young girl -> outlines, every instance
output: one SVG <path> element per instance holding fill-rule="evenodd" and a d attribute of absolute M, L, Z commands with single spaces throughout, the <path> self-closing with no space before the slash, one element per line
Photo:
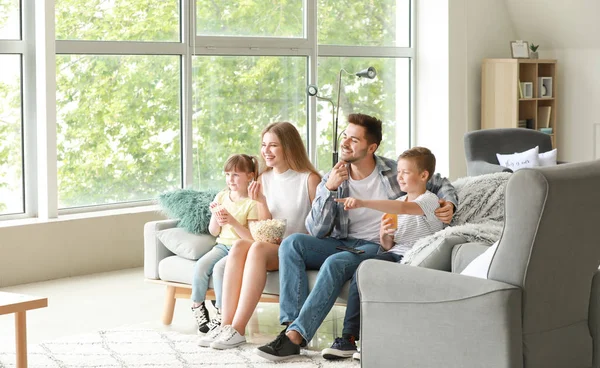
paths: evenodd
<path fill-rule="evenodd" d="M 250 197 L 256 199 L 259 218 L 287 219 L 287 224 L 284 237 L 294 233 L 307 233 L 304 221 L 311 208 L 311 203 L 315 196 L 316 188 L 320 181 L 320 176 L 310 162 L 300 135 L 294 125 L 288 122 L 278 122 L 268 125 L 262 132 L 261 155 L 267 168 L 250 187 Z M 223 307 L 222 326 L 215 328 L 198 341 L 199 346 L 227 349 L 238 346 L 246 342 L 244 334 L 246 326 L 260 298 L 266 283 L 267 272 L 279 269 L 278 254 L 279 244 L 274 244 L 243 239 L 236 242 L 226 261 L 223 291 Z M 219 282 L 215 274 L 215 285 Z"/>
<path fill-rule="evenodd" d="M 224 166 L 227 188 L 217 194 L 214 200 L 210 205 L 212 214 L 209 226 L 210 233 L 217 238 L 215 246 L 198 260 L 195 266 L 192 284 L 192 311 L 198 326 L 198 333 L 202 334 L 210 331 L 209 315 L 204 302 L 208 286 L 209 279 L 217 262 L 228 254 L 234 242 L 241 239 L 253 240 L 247 223 L 258 219 L 256 202 L 248 197 L 248 188 L 250 184 L 258 176 L 258 163 L 255 157 L 242 154 L 237 154 L 229 157 Z M 217 307 L 220 307 L 221 291 L 220 285 L 215 285 L 215 292 L 217 300 Z"/>

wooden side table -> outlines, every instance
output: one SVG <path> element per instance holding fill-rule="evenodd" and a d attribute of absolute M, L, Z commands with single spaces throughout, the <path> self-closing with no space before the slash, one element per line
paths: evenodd
<path fill-rule="evenodd" d="M 19 294 L 4 292 L 0 292 L 0 315 L 15 313 L 15 329 L 16 351 L 16 368 L 27 368 L 27 349 L 26 326 L 26 311 L 29 310 L 47 307 L 48 303 L 47 298 L 43 298 Z"/>

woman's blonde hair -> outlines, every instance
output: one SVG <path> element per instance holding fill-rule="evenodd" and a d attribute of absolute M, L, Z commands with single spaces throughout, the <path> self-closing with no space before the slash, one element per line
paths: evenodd
<path fill-rule="evenodd" d="M 266 133 L 272 133 L 276 135 L 280 142 L 283 152 L 283 159 L 292 170 L 299 172 L 310 172 L 320 175 L 310 161 L 307 154 L 306 149 L 299 133 L 295 126 L 288 122 L 274 122 L 265 127 L 261 134 L 261 141 Z M 271 169 L 273 168 L 266 168 L 265 171 Z M 263 159 L 261 154 L 261 161 Z"/>
<path fill-rule="evenodd" d="M 248 173 L 252 173 L 254 176 L 254 180 L 256 180 L 258 176 L 258 170 L 259 166 L 258 159 L 254 156 L 243 154 L 234 154 L 229 157 L 225 163 L 224 168 L 224 172 L 231 172 L 235 171 Z"/>

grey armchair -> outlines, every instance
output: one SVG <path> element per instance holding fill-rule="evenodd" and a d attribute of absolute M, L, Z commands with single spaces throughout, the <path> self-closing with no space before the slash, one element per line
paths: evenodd
<path fill-rule="evenodd" d="M 551 137 L 547 134 L 532 129 L 516 128 L 504 128 L 502 129 L 489 129 L 473 131 L 466 133 L 464 137 L 464 145 L 467 164 L 467 175 L 472 176 L 504 171 L 513 172 L 510 169 L 499 165 L 496 154 L 510 154 L 525 151 L 539 145 L 539 153 L 546 152 L 552 150 L 552 144 Z"/>
<path fill-rule="evenodd" d="M 600 213 L 600 160 L 516 171 L 507 184 L 505 202 L 505 226 L 488 273 L 488 280 L 447 272 L 373 260 L 366 261 L 359 267 L 357 279 L 361 302 L 361 326 L 362 364 L 366 367 L 477 368 L 551 368 L 600 367 L 600 277 L 598 271 L 600 260 L 600 243 L 596 229 Z"/>

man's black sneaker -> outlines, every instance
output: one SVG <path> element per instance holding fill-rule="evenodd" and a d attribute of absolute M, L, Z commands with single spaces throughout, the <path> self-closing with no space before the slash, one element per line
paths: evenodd
<path fill-rule="evenodd" d="M 303 338 L 302 337 L 302 342 L 300 343 L 300 347 L 302 348 L 306 348 L 307 346 L 307 341 Z M 280 334 L 285 334 L 287 330 L 287 326 L 286 326 Z"/>
<path fill-rule="evenodd" d="M 274 361 L 278 361 L 288 359 L 300 355 L 300 346 L 293 343 L 285 334 L 286 330 L 283 330 L 277 337 L 275 340 L 267 344 L 257 348 L 256 354 L 266 359 Z"/>
<path fill-rule="evenodd" d="M 203 334 L 208 333 L 210 329 L 208 325 L 209 323 L 209 314 L 206 308 L 204 302 L 194 309 L 192 306 L 192 311 L 196 322 L 198 327 L 198 334 Z"/>
<path fill-rule="evenodd" d="M 356 346 L 354 336 L 337 338 L 336 338 L 333 343 L 331 347 L 322 350 L 322 356 L 326 359 L 331 360 L 347 358 L 352 358 L 353 354 L 357 352 L 357 348 Z"/>

